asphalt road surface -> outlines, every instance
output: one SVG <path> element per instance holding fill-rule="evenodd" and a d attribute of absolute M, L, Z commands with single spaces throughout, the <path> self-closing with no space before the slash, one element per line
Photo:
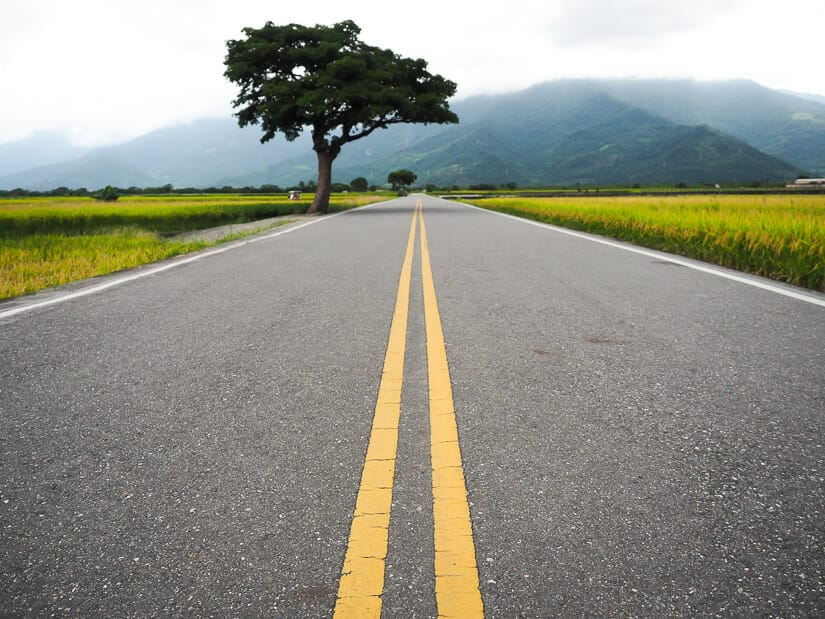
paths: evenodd
<path fill-rule="evenodd" d="M 395 435 L 396 450 L 378 459 L 390 466 L 391 509 L 387 529 L 371 524 L 384 549 L 379 603 L 384 617 L 429 617 L 449 613 L 437 590 L 434 545 L 454 528 L 439 529 L 432 471 L 442 444 L 431 435 L 431 407 L 451 391 L 460 448 L 449 505 L 469 511 L 476 583 L 486 617 L 623 616 L 823 616 L 825 607 L 825 311 L 823 297 L 756 278 L 729 279 L 723 269 L 697 270 L 698 263 L 597 240 L 423 196 L 423 228 L 414 220 L 415 196 L 299 224 L 195 258 L 169 261 L 165 270 L 139 269 L 0 305 L 0 612 L 4 616 L 213 616 L 328 617 L 334 614 L 349 546 L 355 546 L 356 497 L 368 486 L 369 441 Z M 446 388 L 435 387 L 432 367 L 440 349 L 425 307 L 421 238 L 425 233 L 449 373 Z M 378 424 L 381 379 L 401 362 L 399 419 L 391 430 Z M 399 327 L 404 353 L 392 355 L 390 331 L 405 282 L 402 266 L 411 246 L 406 323 Z"/>

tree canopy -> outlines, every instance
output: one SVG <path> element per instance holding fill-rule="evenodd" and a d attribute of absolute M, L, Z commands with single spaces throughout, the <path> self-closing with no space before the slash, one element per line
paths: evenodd
<path fill-rule="evenodd" d="M 412 171 L 405 169 L 399 169 L 389 173 L 387 179 L 394 189 L 399 189 L 413 184 L 417 179 L 417 175 Z"/>
<path fill-rule="evenodd" d="M 99 201 L 112 202 L 117 201 L 119 197 L 117 190 L 110 185 L 107 185 L 106 187 L 96 194 L 94 196 L 95 199 Z"/>
<path fill-rule="evenodd" d="M 318 190 L 310 212 L 325 212 L 328 206 L 332 163 L 345 144 L 367 136 L 377 129 L 401 123 L 456 123 L 459 118 L 450 110 L 447 99 L 455 94 L 456 83 L 428 72 L 426 60 L 401 57 L 390 50 L 367 45 L 359 40 L 360 29 L 353 21 L 343 21 L 332 26 L 318 25 L 311 27 L 294 24 L 278 26 L 269 21 L 261 28 L 243 28 L 246 38 L 228 41 L 224 75 L 241 88 L 233 104 L 240 127 L 259 123 L 263 130 L 262 143 L 281 133 L 289 140 L 295 140 L 306 127 L 311 130 L 313 148 L 318 158 Z"/>

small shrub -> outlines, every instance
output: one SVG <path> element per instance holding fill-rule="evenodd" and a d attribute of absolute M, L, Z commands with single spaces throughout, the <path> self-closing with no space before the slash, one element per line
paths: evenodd
<path fill-rule="evenodd" d="M 117 192 L 111 185 L 107 185 L 103 190 L 94 195 L 94 198 L 99 201 L 108 202 L 114 202 L 118 200 L 119 196 Z"/>

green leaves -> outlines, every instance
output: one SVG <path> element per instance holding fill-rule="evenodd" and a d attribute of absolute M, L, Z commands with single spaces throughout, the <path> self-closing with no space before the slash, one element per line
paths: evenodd
<path fill-rule="evenodd" d="M 402 58 L 390 50 L 369 46 L 359 40 L 360 29 L 353 21 L 344 21 L 330 27 L 321 25 L 310 27 L 293 24 L 278 27 L 269 22 L 261 29 L 244 28 L 245 39 L 228 41 L 224 75 L 240 87 L 239 96 L 233 101 L 239 125 L 260 124 L 264 132 L 260 142 L 266 142 L 281 132 L 290 141 L 296 139 L 306 126 L 311 128 L 313 145 L 319 164 L 318 190 L 310 212 L 325 212 L 328 206 L 331 178 L 331 166 L 344 144 L 367 136 L 377 129 L 400 123 L 456 123 L 459 119 L 449 108 L 447 99 L 455 94 L 456 84 L 440 76 L 428 74 L 425 60 Z"/>
<path fill-rule="evenodd" d="M 425 60 L 403 58 L 388 50 L 366 45 L 358 39 L 360 28 L 351 20 L 332 25 L 308 27 L 295 24 L 276 26 L 269 22 L 261 29 L 244 28 L 245 39 L 228 41 L 225 76 L 240 86 L 240 93 L 233 103 L 240 126 L 260 123 L 264 130 L 263 143 L 279 132 L 291 140 L 296 138 L 305 127 L 312 127 L 315 147 L 337 154 L 343 144 L 364 137 L 376 129 L 403 122 L 450 123 L 458 120 L 446 100 L 455 93 L 456 85 L 440 76 L 428 74 Z"/>
<path fill-rule="evenodd" d="M 388 181 L 392 186 L 395 191 L 406 186 L 412 185 L 417 179 L 417 175 L 412 171 L 405 169 L 401 169 L 390 172 L 387 178 Z"/>

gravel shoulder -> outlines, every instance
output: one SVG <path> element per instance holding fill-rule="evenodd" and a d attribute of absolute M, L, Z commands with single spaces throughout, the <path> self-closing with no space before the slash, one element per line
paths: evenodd
<path fill-rule="evenodd" d="M 247 235 L 262 232 L 272 228 L 298 222 L 312 217 L 308 215 L 286 215 L 258 220 L 246 223 L 226 225 L 212 228 L 189 231 L 172 236 L 170 240 L 185 242 L 199 241 L 216 242 L 233 235 L 240 234 Z"/>

